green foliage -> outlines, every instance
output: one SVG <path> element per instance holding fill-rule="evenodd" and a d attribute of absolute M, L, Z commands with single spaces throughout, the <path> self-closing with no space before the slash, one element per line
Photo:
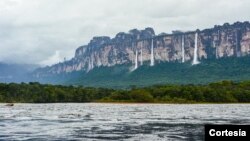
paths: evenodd
<path fill-rule="evenodd" d="M 147 91 L 142 89 L 137 89 L 139 90 L 132 90 L 128 93 L 131 95 L 131 99 L 136 102 L 153 102 L 154 100 L 153 96 Z"/>
<path fill-rule="evenodd" d="M 150 67 L 145 61 L 144 66 L 140 66 L 136 71 L 130 71 L 129 68 L 134 65 L 130 64 L 122 65 L 118 65 L 111 67 L 101 67 L 95 68 L 88 73 L 82 72 L 77 72 L 62 74 L 57 76 L 49 77 L 47 81 L 45 80 L 41 82 L 50 83 L 60 84 L 75 85 L 80 85 L 94 87 L 102 87 L 120 89 L 120 88 L 127 89 L 132 87 L 135 88 L 155 85 L 170 84 L 206 84 L 217 81 L 228 80 L 237 81 L 250 80 L 250 56 L 244 56 L 246 57 L 234 58 L 235 57 L 217 59 L 205 60 L 199 60 L 202 62 L 200 64 L 192 66 L 190 62 L 181 63 L 173 62 L 163 63 L 165 62 L 157 63 L 154 67 Z"/>
<path fill-rule="evenodd" d="M 138 102 L 145 103 L 149 102 L 172 103 L 204 103 L 202 102 L 220 103 L 250 102 L 250 81 L 235 82 L 231 81 L 219 81 L 221 82 L 216 82 L 205 85 L 157 85 L 149 87 L 142 88 L 138 88 L 134 87 L 132 89 L 124 90 L 118 90 L 103 88 L 99 88 L 66 86 L 58 85 L 40 84 L 36 82 L 31 82 L 28 84 L 24 83 L 18 84 L 13 83 L 7 84 L 0 84 L 0 102 L 17 102 L 40 103 L 63 102 Z"/>

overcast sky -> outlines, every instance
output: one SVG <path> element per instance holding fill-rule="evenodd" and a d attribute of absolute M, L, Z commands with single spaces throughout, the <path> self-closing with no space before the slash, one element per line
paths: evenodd
<path fill-rule="evenodd" d="M 232 23 L 238 21 L 250 21 L 250 0 L 0 0 L 0 62 L 50 65 L 62 61 L 65 56 L 68 59 L 72 58 L 77 47 L 88 43 L 93 36 L 104 35 L 114 37 L 116 33 L 123 31 L 127 31 L 134 28 L 143 29 L 146 27 L 154 27 L 156 34 L 163 32 L 169 33 L 173 30 L 191 30 L 209 28 L 216 24 L 222 24 L 226 22 Z"/>

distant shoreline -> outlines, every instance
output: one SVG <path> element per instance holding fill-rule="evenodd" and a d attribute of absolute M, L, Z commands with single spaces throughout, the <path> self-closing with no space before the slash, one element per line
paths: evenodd
<path fill-rule="evenodd" d="M 46 84 L 42 84 L 35 82 L 17 84 L 13 83 L 7 84 L 0 83 L 0 102 L 9 103 L 112 103 L 129 104 L 133 103 L 140 104 L 219 104 L 250 103 L 250 81 L 235 82 L 231 81 L 222 81 L 220 82 L 216 82 L 204 85 L 170 85 L 155 86 L 140 88 L 134 88 L 127 90 L 119 90 L 104 88 L 79 87 Z"/>

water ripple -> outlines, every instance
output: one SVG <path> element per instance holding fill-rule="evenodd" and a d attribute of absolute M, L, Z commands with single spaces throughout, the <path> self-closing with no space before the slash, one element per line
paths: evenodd
<path fill-rule="evenodd" d="M 70 103 L 66 104 L 17 104 L 13 107 L 7 107 L 0 103 L 0 140 L 37 140 L 41 141 L 50 140 L 127 140 L 129 141 L 138 140 L 152 141 L 150 140 L 203 140 L 204 124 L 249 124 L 250 122 L 249 104 L 221 104 L 217 105 L 187 104 L 106 104 L 89 103 L 85 104 Z"/>

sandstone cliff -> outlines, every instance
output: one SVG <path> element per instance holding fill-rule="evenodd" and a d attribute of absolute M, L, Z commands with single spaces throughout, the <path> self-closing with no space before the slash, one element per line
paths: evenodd
<path fill-rule="evenodd" d="M 171 34 L 165 34 L 155 35 L 153 28 L 147 28 L 143 30 L 139 30 L 135 29 L 131 30 L 127 33 L 121 32 L 117 34 L 114 38 L 106 37 L 108 36 L 94 37 L 89 44 L 80 47 L 76 49 L 75 55 L 71 60 L 56 64 L 49 67 L 38 69 L 35 74 L 36 77 L 45 76 L 49 74 L 59 74 L 63 72 L 83 71 L 90 72 L 93 68 L 103 66 L 112 66 L 120 64 L 130 64 L 132 68 L 140 67 L 140 65 L 149 65 L 150 63 L 170 62 L 172 61 L 180 63 L 187 62 L 191 62 L 195 59 L 202 63 L 202 59 L 207 59 L 227 57 L 241 57 L 250 54 L 250 22 L 237 22 L 231 25 L 227 23 L 221 26 L 214 26 L 214 28 L 189 32 L 182 32 L 176 31 Z M 195 40 L 195 33 L 197 37 Z M 197 47 L 195 51 L 195 46 Z M 193 57 L 197 56 L 197 58 Z"/>

